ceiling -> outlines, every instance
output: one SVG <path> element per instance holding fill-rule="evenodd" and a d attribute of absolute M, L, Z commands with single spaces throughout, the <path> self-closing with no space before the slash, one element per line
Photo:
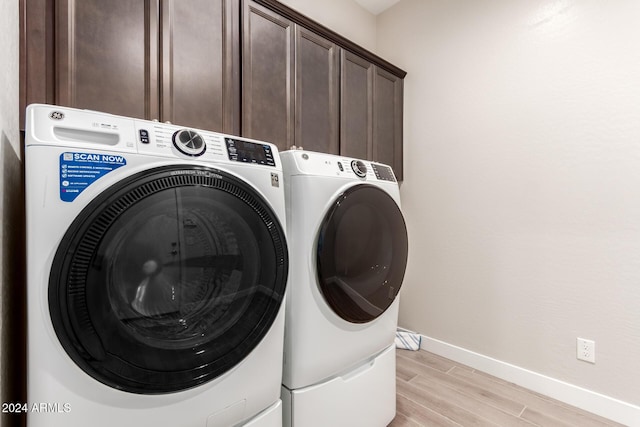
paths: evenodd
<path fill-rule="evenodd" d="M 354 0 L 359 4 L 374 15 L 377 15 L 390 7 L 396 3 L 401 0 Z"/>

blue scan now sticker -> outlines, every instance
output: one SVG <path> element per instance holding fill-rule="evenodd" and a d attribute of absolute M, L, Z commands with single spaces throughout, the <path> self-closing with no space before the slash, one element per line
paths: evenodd
<path fill-rule="evenodd" d="M 72 202 L 83 191 L 98 179 L 110 172 L 122 166 L 126 165 L 126 160 L 123 155 L 111 154 L 104 154 L 73 152 L 65 152 L 60 155 L 59 164 L 60 162 L 60 200 L 67 202 Z"/>

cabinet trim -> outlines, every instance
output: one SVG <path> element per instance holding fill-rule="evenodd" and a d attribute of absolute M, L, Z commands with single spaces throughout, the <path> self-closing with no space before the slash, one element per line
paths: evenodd
<path fill-rule="evenodd" d="M 25 107 L 32 103 L 54 103 L 55 74 L 53 68 L 54 36 L 54 27 L 53 16 L 54 6 L 51 0 L 20 0 L 20 57 L 19 70 L 20 80 L 19 84 L 20 96 L 20 110 L 19 114 L 20 130 L 24 130 L 25 120 Z"/>
<path fill-rule="evenodd" d="M 145 114 L 147 119 L 159 118 L 161 106 L 159 102 L 160 97 L 159 68 L 160 64 L 159 51 L 160 44 L 159 33 L 161 23 L 160 19 L 161 15 L 159 0 L 145 0 L 145 50 L 147 51 L 145 55 L 145 73 L 148 77 L 145 87 Z"/>
<path fill-rule="evenodd" d="M 241 130 L 241 92 L 240 85 L 241 77 L 241 31 L 240 27 L 241 11 L 240 0 L 228 0 L 223 5 L 223 13 L 225 17 L 223 24 L 223 36 L 228 40 L 224 43 L 223 50 L 223 55 L 226 65 L 223 71 L 223 80 L 225 83 L 223 90 L 224 103 L 223 104 L 223 126 L 224 132 L 234 134 L 239 134 Z"/>

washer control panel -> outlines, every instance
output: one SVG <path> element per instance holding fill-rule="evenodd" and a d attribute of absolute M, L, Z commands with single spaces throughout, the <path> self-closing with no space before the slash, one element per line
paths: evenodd
<path fill-rule="evenodd" d="M 31 127 L 29 145 L 53 145 L 68 148 L 68 152 L 82 154 L 91 149 L 109 152 L 116 152 L 118 157 L 128 153 L 207 162 L 241 163 L 272 168 L 281 168 L 277 145 L 266 142 L 205 130 L 189 128 L 168 123 L 131 118 L 93 111 L 43 104 L 32 104 L 28 109 L 27 119 Z"/>

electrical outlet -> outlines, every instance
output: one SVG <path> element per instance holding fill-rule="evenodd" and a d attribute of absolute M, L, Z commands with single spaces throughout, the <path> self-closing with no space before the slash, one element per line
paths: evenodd
<path fill-rule="evenodd" d="M 593 340 L 589 340 L 581 338 L 577 338 L 577 359 L 581 360 L 595 364 L 595 343 Z"/>

